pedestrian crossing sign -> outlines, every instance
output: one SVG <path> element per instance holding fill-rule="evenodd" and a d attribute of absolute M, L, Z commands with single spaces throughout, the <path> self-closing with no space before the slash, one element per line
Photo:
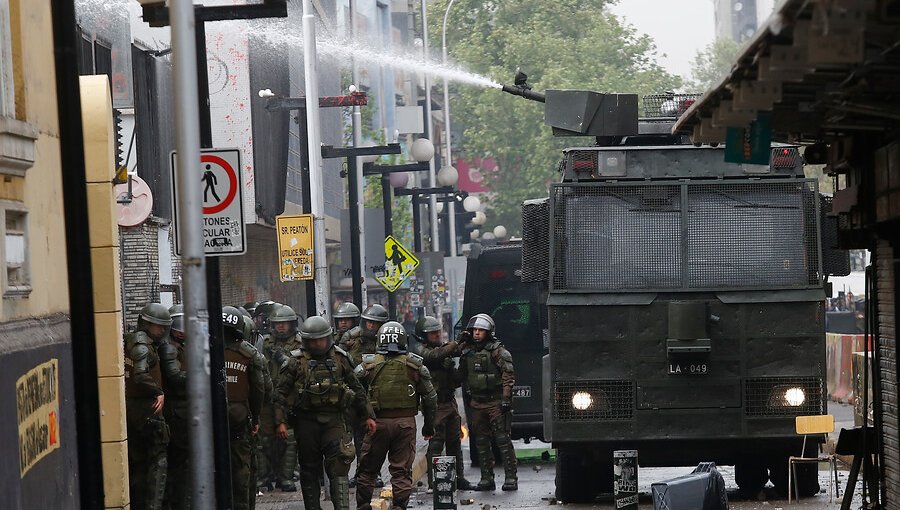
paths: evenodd
<path fill-rule="evenodd" d="M 392 292 L 396 291 L 407 277 L 412 274 L 421 262 L 411 252 L 392 236 L 387 236 L 384 243 L 385 253 L 385 261 L 383 270 L 380 274 L 376 273 L 376 279 L 388 292 Z"/>

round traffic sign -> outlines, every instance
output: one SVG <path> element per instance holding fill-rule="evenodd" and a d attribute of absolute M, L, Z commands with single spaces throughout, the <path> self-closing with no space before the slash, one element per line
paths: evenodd
<path fill-rule="evenodd" d="M 237 194 L 238 188 L 237 175 L 235 169 L 224 159 L 218 156 L 210 154 L 203 154 L 201 157 L 201 162 L 204 166 L 204 180 L 208 187 L 213 186 L 214 192 L 216 180 L 207 180 L 207 175 L 211 174 L 214 176 L 216 172 L 214 166 L 219 168 L 224 171 L 228 178 L 228 188 L 224 198 L 214 205 L 208 206 L 204 206 L 203 210 L 204 214 L 214 214 L 225 210 L 233 201 Z M 217 194 L 213 193 L 214 198 L 218 198 Z"/>

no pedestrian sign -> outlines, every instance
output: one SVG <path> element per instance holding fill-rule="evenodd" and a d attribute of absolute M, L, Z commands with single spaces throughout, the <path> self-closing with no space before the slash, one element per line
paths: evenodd
<path fill-rule="evenodd" d="M 285 282 L 303 280 L 310 280 L 314 279 L 313 234 L 313 217 L 310 213 L 302 215 L 282 215 L 276 217 L 276 230 L 278 234 L 278 245 L 280 281 Z"/>
<path fill-rule="evenodd" d="M 206 256 L 238 255 L 244 254 L 246 250 L 246 231 L 244 223 L 240 155 L 239 149 L 203 149 L 201 153 L 200 165 L 187 170 L 201 182 L 203 204 L 203 237 Z M 177 197 L 179 188 L 177 176 L 178 169 L 175 150 L 171 154 L 171 176 L 173 197 Z M 180 255 L 182 243 L 177 227 L 178 221 L 178 200 L 173 201 L 176 253 Z"/>
<path fill-rule="evenodd" d="M 392 236 L 388 236 L 385 240 L 385 254 L 386 260 L 384 266 L 384 271 L 380 274 L 376 274 L 376 280 L 390 292 L 396 291 L 407 277 L 413 273 L 418 266 L 420 262 L 411 252 Z"/>

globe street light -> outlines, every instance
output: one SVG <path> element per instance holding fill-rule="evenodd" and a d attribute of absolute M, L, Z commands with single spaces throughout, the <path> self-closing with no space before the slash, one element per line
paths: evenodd
<path fill-rule="evenodd" d="M 483 225 L 486 221 L 486 217 L 485 213 L 481 211 L 477 211 L 473 219 L 472 218 L 472 223 L 476 225 Z"/>
<path fill-rule="evenodd" d="M 493 230 L 493 234 L 497 239 L 501 239 L 506 238 L 507 234 L 507 230 L 505 226 L 501 225 L 497 225 Z"/>
<path fill-rule="evenodd" d="M 474 196 L 469 196 L 464 199 L 463 203 L 463 207 L 466 212 L 477 212 L 481 204 L 480 200 Z"/>
<path fill-rule="evenodd" d="M 442 167 L 438 173 L 437 176 L 438 183 L 442 186 L 455 186 L 458 182 L 458 172 L 454 166 L 448 165 Z"/>

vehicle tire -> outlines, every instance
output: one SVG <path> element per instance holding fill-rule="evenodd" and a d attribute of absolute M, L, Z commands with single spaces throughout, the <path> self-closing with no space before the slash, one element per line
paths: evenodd
<path fill-rule="evenodd" d="M 607 491 L 612 492 L 612 463 L 610 458 L 608 462 L 601 466 L 573 450 L 559 449 L 557 453 L 556 470 L 556 498 L 560 501 L 566 503 L 591 503 L 601 493 Z"/>
<path fill-rule="evenodd" d="M 769 477 L 767 469 L 764 463 L 759 461 L 750 460 L 748 461 L 740 462 L 735 465 L 735 481 L 742 492 L 747 495 L 756 495 L 763 489 Z"/>
<path fill-rule="evenodd" d="M 794 482 L 796 484 L 800 497 L 809 497 L 815 495 L 820 491 L 820 487 L 818 483 L 818 465 L 810 463 L 796 464 L 796 478 Z M 777 492 L 782 495 L 787 496 L 788 492 L 788 480 L 787 461 L 788 455 L 780 458 L 769 466 L 769 477 Z"/>

